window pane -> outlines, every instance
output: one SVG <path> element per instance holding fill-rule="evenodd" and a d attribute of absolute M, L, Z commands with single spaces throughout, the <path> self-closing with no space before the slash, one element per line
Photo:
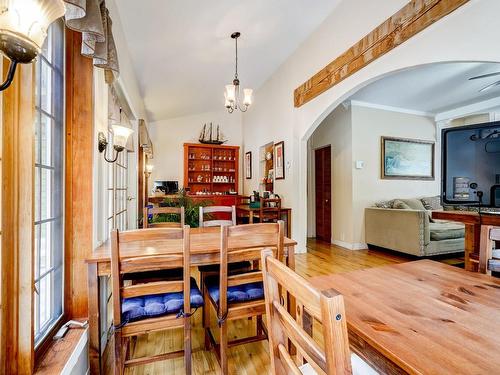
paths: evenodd
<path fill-rule="evenodd" d="M 37 114 L 35 117 L 35 163 L 40 163 L 40 125 L 41 127 L 40 120 L 40 116 Z"/>
<path fill-rule="evenodd" d="M 52 28 L 49 28 L 47 32 L 47 37 L 45 42 L 42 48 L 42 55 L 50 62 L 52 61 L 52 57 L 53 35 L 54 33 Z"/>
<path fill-rule="evenodd" d="M 52 203 L 53 193 L 53 182 L 52 180 L 53 176 L 53 172 L 51 169 L 41 168 L 41 193 L 40 197 L 41 215 L 40 220 L 44 220 L 48 219 L 52 217 Z"/>
<path fill-rule="evenodd" d="M 52 273 L 49 273 L 39 281 L 38 285 L 39 285 L 40 310 L 40 327 L 42 328 L 49 323 L 51 315 L 51 298 L 52 292 L 51 288 L 52 280 Z"/>
<path fill-rule="evenodd" d="M 35 221 L 39 221 L 40 219 L 40 210 L 41 212 L 40 204 L 41 200 L 40 193 L 40 184 L 41 172 L 40 168 L 35 168 Z"/>
<path fill-rule="evenodd" d="M 42 59 L 40 59 L 41 65 L 41 91 L 40 95 L 41 103 L 41 108 L 45 111 L 50 114 L 52 113 L 52 94 L 53 96 L 52 87 L 52 70 L 50 66 Z"/>
<path fill-rule="evenodd" d="M 50 269 L 52 265 L 52 254 L 53 242 L 52 223 L 48 221 L 47 223 L 39 224 L 40 230 L 40 241 L 39 268 L 40 266 L 39 274 L 42 275 Z"/>
<path fill-rule="evenodd" d="M 47 116 L 41 113 L 41 125 L 40 123 L 41 131 L 40 135 L 41 137 L 41 143 L 40 147 L 41 151 L 41 164 L 48 166 L 53 166 L 52 159 L 52 154 L 53 150 L 52 143 L 52 135 L 53 121 Z"/>
<path fill-rule="evenodd" d="M 36 281 L 39 278 L 40 274 L 40 269 L 39 264 L 40 264 L 39 260 L 40 250 L 40 225 L 35 225 L 35 243 L 34 247 L 35 251 L 34 259 L 35 265 L 35 274 L 34 276 Z"/>

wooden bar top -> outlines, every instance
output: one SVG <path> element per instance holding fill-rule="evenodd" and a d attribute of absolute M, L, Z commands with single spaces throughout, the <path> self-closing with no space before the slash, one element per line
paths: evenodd
<path fill-rule="evenodd" d="M 461 222 L 465 224 L 469 224 L 476 225 L 474 224 L 491 225 L 500 225 L 500 214 L 490 214 L 483 211 L 481 218 L 477 212 L 467 211 L 432 211 L 432 218 L 435 219 L 447 220 Z"/>
<path fill-rule="evenodd" d="M 334 288 L 344 295 L 348 328 L 351 346 L 371 363 L 377 363 L 384 374 L 405 372 L 413 374 L 495 374 L 500 370 L 500 279 L 472 272 L 430 260 L 420 260 L 412 262 L 312 278 L 312 284 L 322 290 Z"/>
<path fill-rule="evenodd" d="M 179 240 L 145 240 L 135 242 L 120 244 L 120 254 L 122 258 L 142 256 L 166 255 L 183 251 L 179 246 Z M 216 227 L 209 227 L 207 228 L 192 228 L 190 237 L 192 254 L 209 252 L 218 253 L 220 249 L 220 228 Z M 110 262 L 110 241 L 106 241 L 94 251 L 91 257 L 86 259 L 86 263 L 101 262 Z M 263 242 L 260 238 L 246 238 L 235 240 L 233 244 L 229 243 L 231 247 L 245 249 L 259 247 L 258 244 Z M 285 238 L 285 247 L 295 246 L 297 242 L 289 238 Z"/>

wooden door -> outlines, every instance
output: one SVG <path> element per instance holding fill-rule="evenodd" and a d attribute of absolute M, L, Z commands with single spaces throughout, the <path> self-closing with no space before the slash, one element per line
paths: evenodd
<path fill-rule="evenodd" d="M 316 200 L 315 204 L 316 208 L 316 238 L 324 241 L 331 242 L 331 147 L 329 146 L 328 146 L 315 150 L 315 186 Z"/>

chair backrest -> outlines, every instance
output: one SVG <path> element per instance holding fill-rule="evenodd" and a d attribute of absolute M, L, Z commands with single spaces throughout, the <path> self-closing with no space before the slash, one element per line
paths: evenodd
<path fill-rule="evenodd" d="M 116 229 L 111 232 L 111 266 L 113 309 L 113 321 L 115 327 L 122 324 L 122 298 L 127 298 L 175 292 L 184 292 L 184 311 L 190 312 L 190 229 L 187 225 L 182 228 L 158 228 L 134 230 L 120 232 Z M 140 242 L 145 240 L 169 240 L 178 241 L 181 252 L 163 256 L 147 256 L 120 258 L 120 246 L 132 242 Z M 162 269 L 182 267 L 184 271 L 183 280 L 152 282 L 127 286 L 123 285 L 122 275 L 125 273 L 158 269 L 155 265 Z"/>
<path fill-rule="evenodd" d="M 184 207 L 144 207 L 143 218 L 143 228 L 161 228 L 159 227 L 168 228 L 183 228 L 185 224 L 185 211 Z M 165 222 L 149 223 L 149 215 L 156 215 L 159 214 L 173 214 L 179 216 L 179 222 Z"/>
<path fill-rule="evenodd" d="M 276 220 L 280 220 L 281 210 L 281 198 L 262 198 L 260 201 L 260 207 L 259 212 L 262 222 L 262 218 L 268 218 Z"/>
<path fill-rule="evenodd" d="M 276 253 L 278 259 L 284 259 L 284 226 L 282 221 L 277 223 L 259 224 L 250 224 L 234 226 L 225 226 L 221 227 L 221 239 L 219 284 L 219 318 L 226 316 L 227 312 L 227 288 L 232 286 L 262 281 L 262 272 L 258 271 L 228 276 L 228 263 L 232 263 L 244 261 L 260 260 L 259 252 L 255 252 L 255 248 L 269 248 Z M 251 241 L 250 247 L 241 248 L 240 243 L 243 241 L 247 242 Z"/>
<path fill-rule="evenodd" d="M 237 205 L 246 205 L 250 204 L 251 199 L 250 196 L 239 196 L 237 199 Z"/>
<path fill-rule="evenodd" d="M 199 227 L 209 227 L 229 225 L 236 225 L 236 209 L 234 205 L 232 206 L 205 206 L 207 207 L 199 206 Z M 231 219 L 222 220 L 218 219 L 205 220 L 205 214 L 216 214 L 218 213 L 222 213 L 226 215 L 230 214 Z"/>
<path fill-rule="evenodd" d="M 264 249 L 262 253 L 262 267 L 266 304 L 266 311 L 272 374 L 302 374 L 287 349 L 288 339 L 292 341 L 300 355 L 305 358 L 318 374 L 348 374 L 352 373 L 343 295 L 332 289 L 321 292 L 317 290 L 306 280 L 274 258 L 273 253 L 270 249 Z M 291 315 L 283 305 L 281 296 L 282 288 L 295 296 L 297 303 L 303 305 L 305 310 L 313 317 L 322 323 L 323 339 L 326 344 L 324 351 Z"/>

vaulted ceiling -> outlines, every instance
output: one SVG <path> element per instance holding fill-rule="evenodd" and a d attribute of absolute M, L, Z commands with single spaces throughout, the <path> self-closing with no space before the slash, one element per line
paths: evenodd
<path fill-rule="evenodd" d="M 150 121 L 176 117 L 224 108 L 223 91 L 224 85 L 230 83 L 234 75 L 234 42 L 229 36 L 234 30 L 243 33 L 239 41 L 239 73 L 242 86 L 258 89 L 286 59 L 324 20 L 341 0 L 231 0 L 202 1 L 198 0 L 119 0 L 118 5 L 119 14 L 135 72 L 143 96 Z"/>

